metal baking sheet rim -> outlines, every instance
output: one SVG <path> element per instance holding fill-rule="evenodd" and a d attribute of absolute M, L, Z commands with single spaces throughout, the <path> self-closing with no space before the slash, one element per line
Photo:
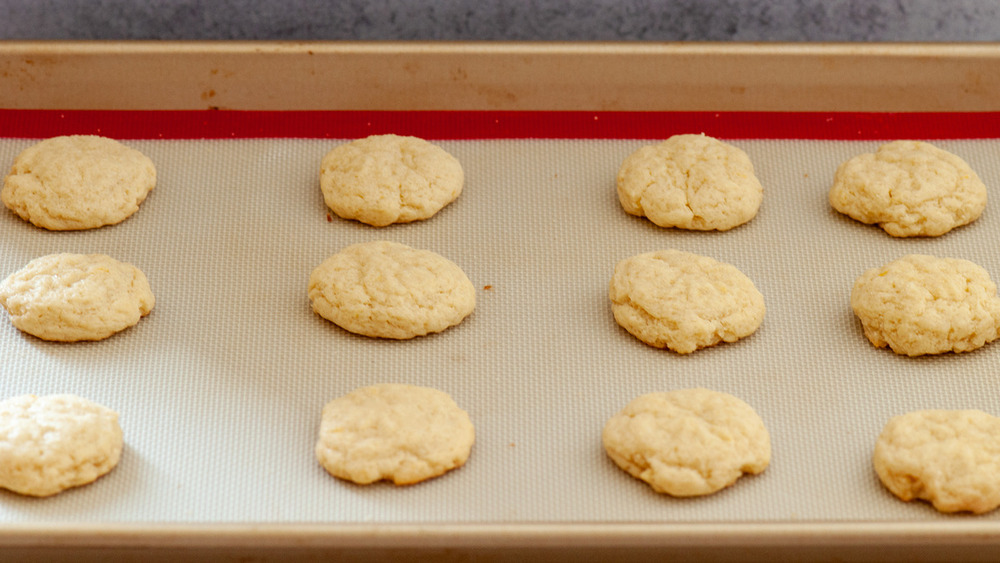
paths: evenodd
<path fill-rule="evenodd" d="M 0 43 L 0 108 L 16 109 L 451 110 L 716 111 L 1000 111 L 1000 44 L 685 43 L 347 42 L 189 42 L 31 41 Z"/>
<path fill-rule="evenodd" d="M 835 523 L 784 522 L 770 523 L 723 523 L 560 523 L 500 524 L 219 524 L 194 525 L 165 523 L 152 526 L 144 524 L 99 525 L 46 523 L 5 525 L 0 532 L 0 544 L 10 548 L 57 547 L 99 548 L 104 547 L 181 547 L 207 549 L 224 547 L 317 548 L 396 548 L 400 549 L 455 548 L 563 548 L 584 549 L 590 547 L 759 547 L 796 545 L 801 548 L 879 546 L 905 546 L 910 547 L 945 545 L 976 547 L 995 546 L 999 538 L 996 524 L 982 522 L 924 523 L 849 522 Z"/>

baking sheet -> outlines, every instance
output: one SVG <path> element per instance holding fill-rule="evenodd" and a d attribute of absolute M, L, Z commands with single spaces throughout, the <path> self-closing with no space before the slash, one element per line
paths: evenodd
<path fill-rule="evenodd" d="M 140 324 L 101 343 L 45 343 L 0 322 L 0 396 L 72 392 L 119 410 L 127 447 L 118 468 L 94 484 L 41 500 L 0 492 L 0 521 L 8 523 L 68 522 L 201 523 L 379 523 L 964 522 L 996 522 L 1000 516 L 942 516 L 924 503 L 902 503 L 882 488 L 870 466 L 870 451 L 882 424 L 893 415 L 922 408 L 978 408 L 998 415 L 997 343 L 967 354 L 907 359 L 869 345 L 848 305 L 850 286 L 862 271 L 912 252 L 971 259 L 1000 279 L 996 237 L 1000 216 L 992 199 L 980 220 L 935 239 L 897 239 L 833 212 L 825 197 L 837 164 L 878 142 L 733 139 L 753 159 L 766 196 L 756 219 L 724 233 L 665 230 L 621 211 L 613 185 L 619 163 L 644 140 L 483 140 L 439 142 L 466 167 L 466 189 L 457 201 L 428 221 L 378 229 L 328 216 L 318 185 L 319 161 L 337 140 L 255 139 L 245 140 L 128 140 L 157 163 L 159 184 L 135 216 L 119 225 L 91 231 L 55 233 L 37 229 L 8 212 L 0 214 L 0 274 L 11 273 L 32 258 L 54 252 L 102 252 L 138 265 L 150 279 L 158 305 Z M 658 494 L 618 469 L 603 453 L 599 437 L 604 421 L 640 393 L 696 386 L 732 393 L 754 406 L 772 432 L 773 462 L 766 471 L 707 498 L 677 499 Z M 444 389 L 471 415 L 478 438 L 467 466 L 416 486 L 357 486 L 331 478 L 311 453 L 323 403 L 361 385 L 398 381 Z M 401 342 L 369 339 L 345 332 L 312 313 L 306 294 L 307 275 L 326 257 L 347 245 L 380 238 L 436 251 L 459 264 L 477 287 L 477 310 L 460 325 L 437 335 Z M 769 307 L 762 327 L 752 337 L 681 356 L 644 345 L 615 324 L 606 294 L 613 266 L 621 258 L 661 248 L 680 248 L 734 264 L 756 282 Z M 1000 183 L 997 140 L 937 141 L 969 162 L 991 190 Z M 1 139 L 0 162 L 10 163 L 31 139 Z"/>

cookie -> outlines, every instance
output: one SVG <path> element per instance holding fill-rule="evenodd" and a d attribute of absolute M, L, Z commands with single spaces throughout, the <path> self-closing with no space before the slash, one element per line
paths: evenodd
<path fill-rule="evenodd" d="M 458 197 L 464 185 L 464 172 L 458 160 L 441 148 L 420 138 L 394 135 L 375 135 L 337 146 L 325 155 L 321 163 L 320 185 L 326 205 L 340 217 L 376 226 L 410 222 L 429 218 Z"/>
<path fill-rule="evenodd" d="M 711 494 L 732 484 L 744 474 L 759 474 L 769 466 L 771 453 L 770 436 L 763 422 L 751 406 L 730 394 L 697 388 L 645 394 L 633 400 L 621 411 L 607 421 L 602 434 L 603 445 L 607 454 L 619 467 L 638 479 L 646 482 L 657 492 L 681 497 Z"/>
<path fill-rule="evenodd" d="M 938 511 L 986 513 L 1000 506 L 1000 419 L 978 410 L 925 410 L 912 412 L 892 418 L 885 426 L 877 439 L 873 455 L 874 468 L 883 485 L 903 501 L 921 499 L 931 502 Z"/>
<path fill-rule="evenodd" d="M 966 225 L 979 217 L 985 208 L 987 197 L 986 187 L 979 177 L 963 159 L 928 143 L 917 141 L 896 141 L 881 145 L 875 153 L 862 154 L 846 161 L 838 167 L 829 196 L 830 205 L 837 211 L 865 224 L 877 224 L 894 237 L 939 236 L 959 226 Z"/>
<path fill-rule="evenodd" d="M 326 404 L 324 408 L 315 453 L 321 465 L 333 476 L 360 484 L 367 484 L 386 479 L 397 485 L 412 484 L 432 478 L 463 465 L 469 457 L 474 440 L 474 427 L 467 413 L 460 408 L 447 393 L 430 388 L 398 384 L 381 384 L 355 390 Z"/>
<path fill-rule="evenodd" d="M 441 331 L 458 324 L 475 309 L 475 287 L 458 265 L 431 251 L 414 249 L 402 244 L 385 241 L 376 241 L 349 246 L 325 260 L 311 274 L 308 285 L 308 295 L 314 311 L 322 317 L 351 332 L 371 337 L 406 339 Z"/>
<path fill-rule="evenodd" d="M 123 263 L 103 254 L 77 254 L 61 253 L 36 258 L 0 283 L 0 303 L 8 312 L 14 327 L 44 340 L 61 341 L 101 340 L 134 325 L 152 310 L 155 300 L 146 277 L 141 270 L 130 264 Z"/>
<path fill-rule="evenodd" d="M 746 223 L 756 215 L 762 202 L 763 188 L 755 174 L 753 165 L 747 154 L 738 148 L 711 137 L 687 134 L 674 136 L 656 145 L 645 146 L 628 156 L 622 163 L 617 175 L 617 191 L 621 205 L 627 213 L 646 218 L 658 226 L 695 230 L 727 230 Z"/>
<path fill-rule="evenodd" d="M 751 334 L 761 325 L 765 312 L 764 299 L 751 280 L 735 267 L 704 256 L 672 249 L 637 255 L 619 262 L 615 267 L 609 290 L 614 317 L 618 324 L 646 344 L 684 354 L 724 341 L 732 342 Z"/>
<path fill-rule="evenodd" d="M 110 138 L 86 135 L 56 137 L 41 141 L 20 153 L 16 159 L 0 193 L 0 198 L 6 206 L 22 218 L 39 227 L 55 231 L 89 229 L 119 223 L 136 212 L 156 183 L 156 170 L 152 161 L 142 153 Z"/>
<path fill-rule="evenodd" d="M 123 447 L 123 437 L 117 413 L 103 406 L 74 395 L 51 395 L 45 396 L 25 395 L 0 401 L 0 487 L 22 494 L 41 497 L 53 495 L 69 488 L 87 484 L 108 473 L 118 464 Z"/>
<path fill-rule="evenodd" d="M 888 347 L 898 354 L 911 356 L 972 351 L 1000 337 L 1000 303 L 996 286 L 984 268 L 966 260 L 920 255 L 908 255 L 880 267 L 868 270 L 856 279 L 850 295 L 850 305 L 861 323 L 866 337 L 876 348 Z"/>

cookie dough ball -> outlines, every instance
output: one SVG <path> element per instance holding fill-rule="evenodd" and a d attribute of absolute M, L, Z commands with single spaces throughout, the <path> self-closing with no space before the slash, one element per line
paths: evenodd
<path fill-rule="evenodd" d="M 14 327 L 44 340 L 63 341 L 100 340 L 134 325 L 152 310 L 155 300 L 145 275 L 133 265 L 121 262 L 102 254 L 76 254 L 62 253 L 45 256 L 35 259 L 0 283 L 0 303 L 9 313 Z"/>
<path fill-rule="evenodd" d="M 745 473 L 759 474 L 769 466 L 771 451 L 770 436 L 762 420 L 748 404 L 728 394 L 704 389 L 687 389 L 669 392 L 651 393 L 636 398 L 606 423 L 601 437 L 608 456 L 621 468 L 633 476 L 648 483 L 655 491 L 681 497 L 711 494 L 732 484 Z"/>
<path fill-rule="evenodd" d="M 46 396 L 24 395 L 0 402 L 0 487 L 25 495 L 44 497 L 58 493 L 66 489 L 86 484 L 111 471 L 119 461 L 123 446 L 123 438 L 117 413 L 101 405 L 73 395 L 52 395 Z"/>
<path fill-rule="evenodd" d="M 965 511 L 979 514 L 988 512 L 1000 506 L 1000 419 L 977 410 L 927 410 L 913 412 L 892 418 L 885 426 L 877 440 L 873 456 L 875 470 L 884 486 L 902 500 L 924 499 L 932 503 L 937 510 L 948 513 Z"/>
<path fill-rule="evenodd" d="M 376 226 L 427 219 L 458 197 L 463 188 L 464 172 L 458 160 L 441 148 L 420 138 L 394 135 L 375 135 L 335 147 L 322 159 L 320 182 L 326 205 L 340 217 Z"/>
<path fill-rule="evenodd" d="M 324 408 L 315 453 L 321 465 L 333 476 L 360 484 L 366 484 L 386 479 L 397 485 L 411 484 L 435 477 L 464 464 L 468 458 L 474 441 L 474 427 L 467 413 L 460 408 L 447 393 L 435 389 L 398 384 L 382 384 L 361 388 L 327 403 Z"/>
<path fill-rule="evenodd" d="M 406 339 L 441 331 L 459 323 L 475 309 L 475 287 L 458 265 L 431 251 L 414 249 L 402 244 L 384 241 L 377 241 L 350 246 L 328 258 L 313 271 L 309 279 L 308 294 L 315 312 L 324 318 L 351 332 L 371 337 Z"/>
<path fill-rule="evenodd" d="M 838 166 L 829 196 L 829 200 L 834 209 L 866 224 L 877 224 L 894 237 L 926 236 L 938 236 L 977 219 L 984 210 L 987 199 L 986 187 L 969 165 L 959 157 L 925 142 L 915 141 L 896 141 L 882 145 L 875 153 L 861 154 Z"/>
<path fill-rule="evenodd" d="M 702 135 L 676 135 L 659 144 L 641 148 L 623 161 L 617 176 L 617 189 L 620 202 L 626 213 L 646 217 L 658 226 L 697 230 L 727 230 L 747 222 L 755 216 L 762 201 L 763 189 L 755 175 L 752 162 L 742 150 L 713 138 Z"/>
<path fill-rule="evenodd" d="M 911 356 L 970 351 L 981 347 L 1000 337 L 1000 303 L 996 286 L 983 268 L 966 260 L 920 255 L 908 255 L 878 268 L 869 269 L 856 279 L 849 301 L 854 312 L 861 321 L 865 336 L 876 347 L 889 347 L 898 354 Z"/>
<path fill-rule="evenodd" d="M 22 218 L 39 227 L 55 231 L 88 229 L 119 223 L 136 212 L 156 183 L 156 172 L 153 162 L 143 154 L 112 139 L 97 136 L 75 135 L 55 137 L 40 142 L 25 150 L 17 157 L 0 193 L 0 198 L 6 206 Z"/>
<path fill-rule="evenodd" d="M 672 249 L 638 255 L 621 261 L 615 267 L 609 290 L 613 313 L 617 323 L 646 344 L 683 354 L 724 341 L 733 342 L 754 332 L 763 321 L 765 310 L 764 298 L 749 278 L 733 266 L 707 257 Z"/>

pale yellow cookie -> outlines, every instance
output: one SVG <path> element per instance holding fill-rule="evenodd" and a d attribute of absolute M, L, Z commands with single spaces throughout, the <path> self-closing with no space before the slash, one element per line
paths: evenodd
<path fill-rule="evenodd" d="M 464 464 L 469 457 L 475 435 L 473 425 L 467 413 L 458 406 L 448 394 L 435 389 L 399 384 L 382 384 L 355 390 L 326 404 L 324 408 L 315 453 L 321 465 L 333 476 L 360 484 L 366 484 L 386 479 L 397 485 L 411 484 L 435 477 Z"/>
<path fill-rule="evenodd" d="M 898 354 L 911 356 L 970 351 L 981 347 L 1000 337 L 1000 301 L 996 286 L 985 269 L 967 260 L 920 255 L 908 255 L 880 267 L 868 270 L 856 279 L 850 297 L 851 307 L 861 322 L 866 337 L 876 347 L 889 347 Z"/>
<path fill-rule="evenodd" d="M 71 230 L 88 229 L 119 223 L 136 212 L 156 183 L 156 172 L 153 162 L 140 152 L 112 139 L 97 136 L 76 135 L 50 138 L 28 148 L 17 157 L 0 193 L 3 203 L 22 218 L 37 226 L 51 230 Z"/>
<path fill-rule="evenodd" d="M 883 145 L 874 153 L 865 153 L 843 162 L 838 168 L 829 195 L 830 204 L 838 211 L 866 224 L 877 224 L 894 237 L 926 236 L 939 236 L 957 227 L 970 223 L 980 216 L 986 205 L 987 191 L 983 182 L 965 161 L 958 156 L 925 142 L 915 141 L 895 141 Z"/>
<path fill-rule="evenodd" d="M 633 400 L 620 412 L 608 420 L 603 430 L 602 441 L 608 456 L 621 468 L 633 476 L 646 482 L 656 491 L 680 497 L 711 494 L 732 484 L 745 473 L 759 474 L 769 466 L 771 451 L 770 436 L 763 422 L 753 408 L 741 400 L 728 394 L 704 389 L 686 389 L 642 395 Z"/>
<path fill-rule="evenodd" d="M 885 426 L 877 440 L 873 455 L 874 468 L 884 486 L 902 500 L 923 499 L 932 503 L 937 510 L 948 513 L 964 511 L 978 513 L 989 512 L 1000 506 L 1000 419 L 978 410 L 927 410 L 912 412 L 892 418 Z"/>
<path fill-rule="evenodd" d="M 378 226 L 415 221 L 429 218 L 458 197 L 464 185 L 464 172 L 458 160 L 438 146 L 417 137 L 390 135 L 375 135 L 338 146 L 327 153 L 321 163 L 320 185 L 327 206 L 340 217 Z"/>
<path fill-rule="evenodd" d="M 41 497 L 55 494 L 69 488 L 86 484 L 111 471 L 119 461 L 123 446 L 123 434 L 118 422 L 118 414 L 106 407 L 73 395 L 53 395 L 45 396 L 25 395 L 0 401 L 0 487 L 22 494 Z"/>
<path fill-rule="evenodd" d="M 103 254 L 75 254 L 64 253 L 49 255 L 34 259 L 23 268 L 0 282 L 0 303 L 9 313 L 14 326 L 27 333 L 46 340 L 63 341 L 100 340 L 134 325 L 152 310 L 155 300 L 146 277 L 141 270 L 130 264 L 123 263 Z"/>
<path fill-rule="evenodd" d="M 764 299 L 751 280 L 735 267 L 704 256 L 676 250 L 666 250 L 637 255 L 619 262 L 615 267 L 609 289 L 613 313 L 617 323 L 644 343 L 659 348 L 666 348 L 683 354 L 724 341 L 732 342 L 751 334 L 761 325 L 765 312 Z"/>
<path fill-rule="evenodd" d="M 324 318 L 351 332 L 372 337 L 406 339 L 442 331 L 461 322 L 475 309 L 475 288 L 460 267 L 453 262 L 431 251 L 414 249 L 402 244 L 385 241 L 377 241 L 349 246 L 325 260 L 312 273 L 309 279 L 308 294 L 315 312 Z"/>
<path fill-rule="evenodd" d="M 697 230 L 727 230 L 746 223 L 756 215 L 762 202 L 763 188 L 755 174 L 753 165 L 747 154 L 738 148 L 711 137 L 687 134 L 674 136 L 658 144 L 642 147 L 624 160 L 617 174 L 617 189 L 620 203 L 627 213 L 645 217 L 658 226 Z"/>

